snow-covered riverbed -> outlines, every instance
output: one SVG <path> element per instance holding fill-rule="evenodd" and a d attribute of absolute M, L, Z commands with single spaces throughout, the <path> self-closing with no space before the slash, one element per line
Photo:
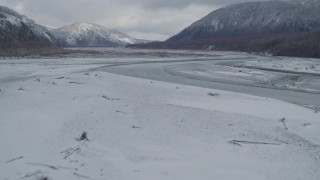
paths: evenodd
<path fill-rule="evenodd" d="M 290 180 L 301 179 L 316 180 L 320 178 L 320 114 L 310 109 L 272 99 L 223 91 L 136 78 L 112 74 L 92 69 L 100 67 L 103 62 L 95 63 L 82 62 L 83 60 L 72 59 L 52 60 L 40 61 L 36 60 L 25 63 L 7 61 L 1 64 L 0 79 L 0 180 L 25 179 L 36 180 L 46 177 L 50 179 L 90 179 L 101 180 L 110 179 L 114 180 L 121 179 L 139 180 L 148 179 L 202 179 L 255 179 Z M 89 141 L 79 141 L 75 140 L 84 131 L 88 132 Z"/>

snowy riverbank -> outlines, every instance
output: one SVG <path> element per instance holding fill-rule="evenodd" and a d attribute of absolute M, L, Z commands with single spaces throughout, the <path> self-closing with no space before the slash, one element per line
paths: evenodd
<path fill-rule="evenodd" d="M 248 179 L 293 180 L 301 179 L 316 180 L 320 178 L 320 114 L 312 110 L 276 100 L 229 92 L 129 77 L 91 70 L 102 65 L 96 64 L 71 64 L 61 65 L 37 63 L 29 64 L 2 64 L 0 73 L 2 78 L 0 85 L 0 178 L 5 180 L 20 179 L 34 180 L 43 177 L 50 179 L 93 179 L 97 180 L 112 179 L 148 180 L 167 179 L 199 179 L 203 180 L 220 179 Z M 75 140 L 84 131 L 88 132 L 89 142 L 80 142 Z M 79 151 L 71 150 L 79 146 Z"/>

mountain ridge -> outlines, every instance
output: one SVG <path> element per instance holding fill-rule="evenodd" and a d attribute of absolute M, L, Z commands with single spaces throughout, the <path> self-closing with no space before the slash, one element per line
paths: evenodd
<path fill-rule="evenodd" d="M 206 16 L 195 22 L 177 34 L 163 42 L 155 42 L 142 45 L 133 45 L 128 47 L 153 48 L 186 49 L 201 49 L 254 52 L 270 53 L 274 55 L 312 57 L 320 57 L 320 1 L 314 0 L 292 0 L 290 1 L 266 1 L 248 2 L 230 5 L 213 11 Z"/>
<path fill-rule="evenodd" d="M 302 32 L 309 32 L 320 27 L 320 10 L 308 7 L 304 7 L 307 5 L 299 5 L 291 2 L 281 1 L 261 1 L 257 2 L 249 2 L 230 5 L 212 12 L 203 18 L 193 23 L 193 24 L 186 28 L 176 35 L 168 39 L 168 41 L 174 41 L 194 39 L 208 38 L 221 37 L 225 36 L 230 37 L 230 36 L 249 35 L 289 33 Z"/>
<path fill-rule="evenodd" d="M 0 6 L 0 50 L 3 51 L 10 49 L 18 48 L 25 49 L 33 49 L 47 47 L 55 47 L 56 40 L 54 36 L 44 27 L 38 24 L 34 21 L 25 16 L 21 15 L 13 10 L 9 8 L 4 6 Z"/>
<path fill-rule="evenodd" d="M 83 22 L 78 22 L 68 25 L 67 25 L 57 29 L 52 29 L 50 30 L 59 41 L 60 45 L 66 47 L 103 47 L 108 46 L 112 47 L 119 46 L 124 46 L 128 44 L 134 44 L 140 41 L 133 38 L 115 29 L 108 29 L 102 26 L 96 24 Z"/>

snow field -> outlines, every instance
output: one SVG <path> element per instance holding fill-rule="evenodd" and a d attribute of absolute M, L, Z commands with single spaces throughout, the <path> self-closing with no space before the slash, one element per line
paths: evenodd
<path fill-rule="evenodd" d="M 101 65 L 83 65 L 1 64 L 0 103 L 0 179 L 40 179 L 45 176 L 51 179 L 138 179 L 204 179 L 276 179 L 283 180 L 306 179 L 315 180 L 320 178 L 319 114 L 309 109 L 272 99 L 209 89 L 167 83 L 116 75 L 98 71 L 88 70 Z M 88 132 L 89 142 L 80 142 L 75 140 L 84 131 Z M 67 157 L 69 151 L 79 146 L 79 150 Z M 280 118 L 285 118 L 286 130 Z M 215 93 L 214 97 L 207 93 Z"/>

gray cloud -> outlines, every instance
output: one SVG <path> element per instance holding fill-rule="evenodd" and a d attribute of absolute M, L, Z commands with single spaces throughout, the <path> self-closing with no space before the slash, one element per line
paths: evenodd
<path fill-rule="evenodd" d="M 162 40 L 177 33 L 187 26 L 214 10 L 222 6 L 234 3 L 244 2 L 249 0 L 168 0 L 66 0 L 1 0 L 1 4 L 14 9 L 20 13 L 26 15 L 42 24 L 54 27 L 58 27 L 76 22 L 92 22 L 110 28 L 115 28 L 129 34 L 140 38 L 153 39 L 158 39 Z"/>

